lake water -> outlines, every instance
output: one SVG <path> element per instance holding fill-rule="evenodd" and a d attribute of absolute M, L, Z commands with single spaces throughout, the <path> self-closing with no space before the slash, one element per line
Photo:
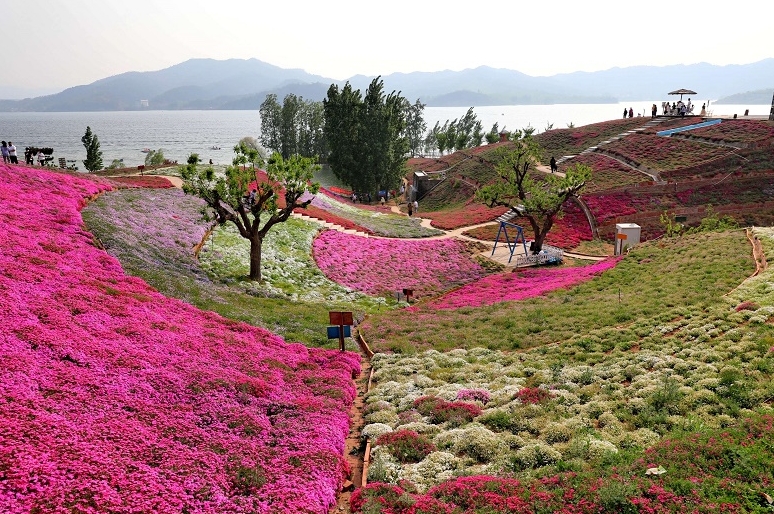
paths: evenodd
<path fill-rule="evenodd" d="M 122 111 L 117 112 L 27 113 L 0 113 L 0 139 L 13 141 L 19 150 L 20 159 L 26 146 L 54 147 L 54 157 L 77 161 L 76 165 L 81 169 L 86 152 L 80 140 L 88 124 L 99 138 L 105 166 L 115 159 L 123 159 L 126 166 L 134 166 L 144 163 L 143 149 L 163 149 L 166 158 L 184 163 L 190 153 L 199 153 L 205 163 L 211 159 L 218 164 L 229 164 L 233 156 L 233 146 L 244 136 L 258 137 L 260 129 L 259 111 Z M 660 107 L 661 101 L 642 101 L 614 104 L 579 104 L 496 106 L 477 107 L 473 109 L 487 132 L 496 121 L 501 129 L 518 129 L 531 125 L 542 133 L 550 123 L 555 128 L 566 128 L 571 122 L 576 126 L 620 118 L 624 108 L 633 107 L 635 114 L 644 112 L 648 116 L 651 104 L 655 103 Z M 426 107 L 424 115 L 428 127 L 463 116 L 468 109 L 460 107 Z M 769 115 L 770 105 L 711 105 L 710 110 L 715 114 L 743 114 L 745 109 L 750 109 L 750 115 Z"/>

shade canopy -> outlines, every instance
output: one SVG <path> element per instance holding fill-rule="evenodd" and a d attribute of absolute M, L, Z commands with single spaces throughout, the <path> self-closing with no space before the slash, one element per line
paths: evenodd
<path fill-rule="evenodd" d="M 694 95 L 698 94 L 694 91 L 687 89 L 678 89 L 667 94 L 672 95 L 680 95 L 682 101 L 682 96 L 685 95 Z"/>

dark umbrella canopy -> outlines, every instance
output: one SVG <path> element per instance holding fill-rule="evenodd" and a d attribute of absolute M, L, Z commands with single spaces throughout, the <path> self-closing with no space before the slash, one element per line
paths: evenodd
<path fill-rule="evenodd" d="M 682 100 L 683 95 L 694 95 L 698 94 L 694 91 L 687 89 L 679 89 L 669 93 L 669 95 L 680 95 L 680 99 Z"/>

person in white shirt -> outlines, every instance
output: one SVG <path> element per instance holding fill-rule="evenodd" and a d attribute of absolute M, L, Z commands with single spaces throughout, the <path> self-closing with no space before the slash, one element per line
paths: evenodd
<path fill-rule="evenodd" d="M 17 150 L 15 146 L 12 142 L 8 141 L 8 149 L 9 153 L 10 161 L 13 164 L 18 164 Z"/>

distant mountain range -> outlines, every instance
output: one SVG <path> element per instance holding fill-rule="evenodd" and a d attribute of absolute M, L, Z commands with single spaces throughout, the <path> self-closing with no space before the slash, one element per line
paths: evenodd
<path fill-rule="evenodd" d="M 689 88 L 698 92 L 697 99 L 714 99 L 753 89 L 769 91 L 768 103 L 774 86 L 774 57 L 751 64 L 719 66 L 704 63 L 661 67 L 645 66 L 618 68 L 596 72 L 579 72 L 543 77 L 534 77 L 512 70 L 481 67 L 459 71 L 397 73 L 384 76 L 385 89 L 399 91 L 412 102 L 418 98 L 428 105 L 460 107 L 498 105 L 580 103 L 615 103 L 619 101 L 668 99 L 667 93 L 674 89 Z M 0 100 L 0 112 L 19 111 L 87 111 L 217 109 L 257 109 L 268 94 L 275 93 L 281 100 L 289 92 L 313 100 L 323 100 L 331 83 L 341 85 L 345 82 L 310 74 L 298 69 L 284 69 L 255 59 L 243 60 L 193 59 L 162 70 L 150 72 L 129 72 L 67 89 L 59 93 L 20 100 Z M 365 90 L 373 78 L 357 74 L 347 80 L 356 88 Z"/>
<path fill-rule="evenodd" d="M 717 104 L 753 105 L 756 104 L 768 104 L 773 101 L 774 91 L 774 85 L 771 88 L 735 94 L 718 99 L 713 103 Z"/>

